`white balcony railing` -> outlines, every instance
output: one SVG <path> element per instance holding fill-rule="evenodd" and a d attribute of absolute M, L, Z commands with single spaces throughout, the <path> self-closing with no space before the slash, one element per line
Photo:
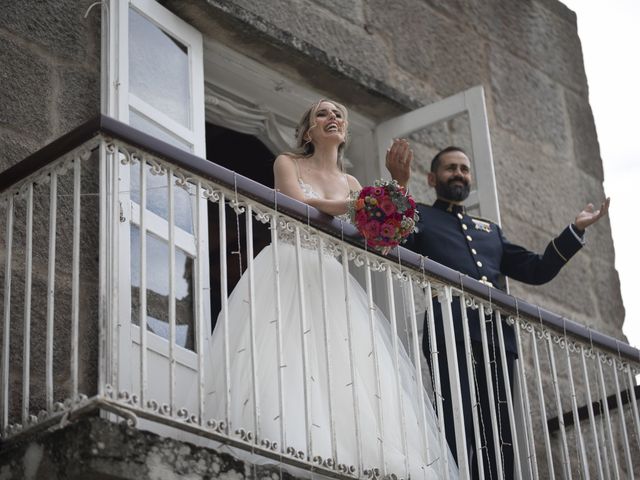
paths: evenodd
<path fill-rule="evenodd" d="M 245 452 L 245 458 L 278 463 L 333 477 L 420 476 L 469 478 L 474 460 L 495 450 L 497 466 L 504 464 L 501 452 L 513 445 L 515 472 L 496 471 L 498 478 L 631 478 L 639 471 L 640 431 L 636 378 L 640 371 L 640 352 L 623 343 L 500 292 L 402 249 L 383 258 L 361 246 L 352 227 L 225 170 L 104 117 L 70 134 L 1 175 L 3 286 L 0 427 L 3 441 L 10 442 L 84 412 L 100 410 L 145 428 L 189 433 L 214 447 L 219 441 Z M 434 304 L 443 312 L 446 352 L 455 351 L 452 318 L 457 307 L 462 316 L 479 311 L 486 363 L 476 365 L 471 354 L 465 356 L 471 379 L 450 375 L 454 418 L 441 415 L 443 402 L 434 317 Z M 474 383 L 483 370 L 490 384 L 506 361 L 503 330 L 494 323 L 515 328 L 519 356 L 513 378 L 500 373 L 499 400 L 507 409 L 493 408 L 484 419 L 476 403 Z M 463 382 L 470 382 L 475 451 L 466 451 L 462 405 Z M 269 277 L 255 278 L 259 239 L 272 244 Z M 444 432 L 450 422 L 455 428 L 459 469 L 449 453 Z M 247 299 L 229 298 L 230 291 L 244 269 Z M 233 313 L 245 308 L 246 331 L 240 335 Z M 431 362 L 426 362 L 419 345 L 423 335 L 429 336 Z M 339 333 L 331 330 L 333 315 L 344 315 L 345 323 Z M 272 311 L 265 311 L 261 294 L 273 291 Z M 293 255 L 294 270 L 282 271 L 286 255 Z M 500 434 L 502 423 L 510 424 L 511 442 Z M 429 330 L 422 333 L 421 317 L 426 308 Z M 210 342 L 213 320 L 222 322 Z M 464 329 L 465 349 L 470 352 L 469 333 Z M 492 474 L 476 464 L 482 479 Z M 355 317 L 365 311 L 366 321 Z"/>

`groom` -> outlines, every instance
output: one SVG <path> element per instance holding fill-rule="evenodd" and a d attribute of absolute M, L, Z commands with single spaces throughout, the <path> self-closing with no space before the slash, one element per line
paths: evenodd
<path fill-rule="evenodd" d="M 418 204 L 420 219 L 417 233 L 412 235 L 405 247 L 493 287 L 506 290 L 505 276 L 527 283 L 539 285 L 552 280 L 573 255 L 584 245 L 584 230 L 607 213 L 609 205 L 608 197 L 597 212 L 590 204 L 576 216 L 575 221 L 550 242 L 541 256 L 507 241 L 498 225 L 488 220 L 468 215 L 463 204 L 469 194 L 472 177 L 470 160 L 461 148 L 450 146 L 441 151 L 433 158 L 427 178 L 428 184 L 435 189 L 438 198 L 432 206 Z M 498 478 L 490 416 L 488 384 L 485 372 L 478 311 L 469 309 L 467 313 L 475 368 L 476 397 L 480 405 L 481 425 L 484 424 L 483 463 L 486 478 Z M 476 449 L 473 431 L 469 386 L 462 332 L 462 316 L 458 303 L 453 303 L 452 309 L 462 395 L 467 449 L 473 479 L 478 477 L 477 460 L 473 456 Z M 443 399 L 443 414 L 446 421 L 446 438 L 455 457 L 456 449 L 449 376 L 444 339 L 444 328 L 440 302 L 433 300 L 438 358 Z M 511 478 L 513 470 L 513 453 L 503 380 L 501 359 L 491 358 L 496 364 L 492 376 L 496 409 L 501 419 L 502 462 L 506 478 Z M 395 140 L 387 155 L 387 166 L 393 178 L 405 186 L 409 180 L 412 155 L 406 140 Z M 503 323 L 508 375 L 511 381 L 517 353 L 514 329 Z M 489 345 L 497 334 L 491 317 L 486 317 Z M 423 351 L 429 364 L 431 360 L 428 335 L 423 333 Z M 490 355 L 497 354 L 497 349 L 490 348 Z M 425 313 L 424 333 L 428 332 Z"/>

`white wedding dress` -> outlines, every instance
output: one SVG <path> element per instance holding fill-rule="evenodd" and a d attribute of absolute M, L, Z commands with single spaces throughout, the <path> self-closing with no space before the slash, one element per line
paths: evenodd
<path fill-rule="evenodd" d="M 308 423 L 305 417 L 305 387 L 296 248 L 291 239 L 281 236 L 278 246 L 281 315 L 282 365 L 278 361 L 278 349 L 276 324 L 276 273 L 274 267 L 272 245 L 267 246 L 254 258 L 255 358 L 257 385 L 257 406 L 255 401 L 252 371 L 248 274 L 243 275 L 228 299 L 228 324 L 230 396 L 230 433 L 242 429 L 256 433 L 255 406 L 258 412 L 258 440 L 281 441 L 280 400 L 278 370 L 282 372 L 285 447 L 292 447 L 310 460 L 318 456 L 340 464 L 358 466 L 359 454 L 362 470 L 376 468 L 382 473 L 394 473 L 400 478 L 425 479 L 444 479 L 444 469 L 448 468 L 451 478 L 457 478 L 457 467 L 447 447 L 443 455 L 434 410 L 425 392 L 418 392 L 414 366 L 399 341 L 399 380 L 396 375 L 390 323 L 378 309 L 374 314 L 374 336 L 380 380 L 376 380 L 376 370 L 367 294 L 354 277 L 348 275 L 350 321 L 353 334 L 351 348 L 349 343 L 344 273 L 341 263 L 327 252 L 322 255 L 326 290 L 326 315 L 331 384 L 328 380 L 319 260 L 317 249 L 306 246 L 300 249 L 304 284 L 305 336 L 307 347 L 307 397 L 310 408 Z M 225 419 L 224 324 L 220 315 L 209 343 L 209 353 L 215 375 L 206 379 L 205 410 L 207 418 Z M 315 196 L 313 190 L 300 180 L 305 196 Z M 426 426 L 422 420 L 423 405 L 426 412 Z M 355 376 L 352 380 L 352 357 Z M 307 422 L 312 433 L 307 435 Z M 332 443 L 332 422 L 335 435 Z M 378 421 L 380 410 L 383 422 Z"/>

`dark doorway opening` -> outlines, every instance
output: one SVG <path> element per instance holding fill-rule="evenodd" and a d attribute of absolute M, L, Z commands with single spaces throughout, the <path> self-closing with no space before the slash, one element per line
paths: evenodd
<path fill-rule="evenodd" d="M 208 123 L 206 123 L 206 153 L 209 160 L 272 188 L 274 184 L 273 165 L 276 156 L 256 137 Z M 239 215 L 228 205 L 225 209 L 226 223 L 226 257 L 228 294 L 231 293 L 247 266 L 246 219 L 244 214 Z M 220 218 L 218 203 L 208 203 L 210 278 L 212 328 L 214 327 L 222 305 L 220 287 Z M 256 256 L 270 241 L 270 231 L 268 226 L 253 219 L 253 249 Z"/>

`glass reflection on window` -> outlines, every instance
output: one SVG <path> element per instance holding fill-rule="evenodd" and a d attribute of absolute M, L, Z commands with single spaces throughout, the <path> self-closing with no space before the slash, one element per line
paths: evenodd
<path fill-rule="evenodd" d="M 160 175 L 154 174 L 150 165 L 146 164 L 146 177 L 147 189 L 146 208 L 167 221 L 169 217 L 168 212 L 169 203 L 168 198 L 168 189 L 167 176 L 166 172 Z M 175 225 L 179 228 L 189 233 L 193 233 L 193 201 L 195 194 L 195 186 L 189 183 L 185 186 L 179 186 L 175 184 L 176 177 L 172 179 L 174 195 L 174 213 Z M 132 162 L 130 170 L 130 199 L 140 205 L 140 165 Z"/>
<path fill-rule="evenodd" d="M 146 300 L 147 304 L 146 326 L 147 330 L 169 341 L 169 248 L 167 242 L 147 232 L 147 272 L 146 276 L 147 288 Z M 176 345 L 195 351 L 194 341 L 193 269 L 195 260 L 177 247 L 175 253 L 175 280 L 176 338 Z M 132 324 L 140 326 L 140 304 L 139 300 L 140 284 L 140 231 L 137 226 L 131 225 L 131 290 Z"/>
<path fill-rule="evenodd" d="M 134 9 L 129 8 L 129 71 L 130 91 L 142 100 L 159 110 L 186 127 L 190 128 L 190 86 L 188 48 L 183 44 L 170 36 L 157 26 Z"/>

